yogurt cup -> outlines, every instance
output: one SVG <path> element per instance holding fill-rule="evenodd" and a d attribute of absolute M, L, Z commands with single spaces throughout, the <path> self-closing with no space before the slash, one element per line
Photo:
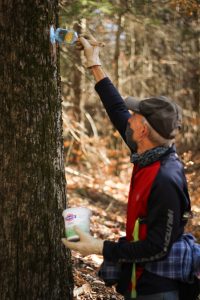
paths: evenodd
<path fill-rule="evenodd" d="M 65 234 L 67 238 L 67 240 L 72 241 L 78 241 L 79 239 L 79 237 L 73 228 L 75 225 L 79 227 L 82 231 L 89 233 L 90 231 L 90 222 L 91 210 L 87 208 L 83 207 L 72 207 L 74 208 L 69 208 L 64 210 L 62 214 L 63 218 L 64 216 L 65 228 Z"/>

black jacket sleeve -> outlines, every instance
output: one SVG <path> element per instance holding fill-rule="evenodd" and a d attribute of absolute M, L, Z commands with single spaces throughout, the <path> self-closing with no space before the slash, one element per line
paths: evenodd
<path fill-rule="evenodd" d="M 125 132 L 126 128 L 128 119 L 130 116 L 130 114 L 121 96 L 108 77 L 107 77 L 99 81 L 95 86 L 96 91 L 99 95 L 102 102 L 111 121 L 115 127 L 117 129 L 124 140 L 126 143 Z"/>
<path fill-rule="evenodd" d="M 181 200 L 178 186 L 168 178 L 154 181 L 148 202 L 147 232 L 147 236 L 145 240 L 133 242 L 127 241 L 123 243 L 118 243 L 107 241 L 104 242 L 103 253 L 104 259 L 111 261 L 132 262 L 148 262 L 161 259 L 168 253 L 172 244 L 179 236 L 183 231 L 183 227 L 181 224 Z"/>

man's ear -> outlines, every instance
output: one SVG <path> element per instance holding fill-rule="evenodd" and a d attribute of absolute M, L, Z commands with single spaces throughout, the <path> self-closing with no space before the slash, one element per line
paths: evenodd
<path fill-rule="evenodd" d="M 150 132 L 148 125 L 145 123 L 144 122 L 143 127 L 141 132 L 141 136 L 144 137 L 148 137 Z"/>

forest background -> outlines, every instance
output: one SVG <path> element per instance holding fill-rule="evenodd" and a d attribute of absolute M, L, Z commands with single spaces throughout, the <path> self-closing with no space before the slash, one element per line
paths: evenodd
<path fill-rule="evenodd" d="M 100 58 L 104 69 L 120 92 L 123 97 L 130 95 L 140 98 L 156 95 L 165 95 L 177 102 L 183 109 L 183 127 L 176 141 L 177 151 L 183 161 L 188 181 L 194 217 L 189 224 L 187 230 L 192 231 L 199 240 L 200 238 L 199 196 L 200 188 L 200 84 L 199 76 L 200 68 L 200 46 L 199 1 L 164 0 L 106 1 L 66 1 L 62 0 L 60 4 L 60 27 L 76 30 L 79 34 L 88 29 L 98 40 L 105 43 L 105 47 L 100 49 Z M 90 73 L 84 66 L 84 57 L 82 52 L 75 50 L 74 46 L 61 46 L 61 72 L 63 107 L 65 157 L 68 201 L 68 206 L 82 205 L 91 208 L 93 212 L 92 223 L 92 234 L 102 237 L 115 240 L 124 233 L 127 196 L 132 167 L 129 161 L 129 152 L 119 135 L 110 122 L 98 96 L 94 90 L 95 82 Z M 80 255 L 75 263 L 76 274 L 75 279 L 77 286 L 88 282 L 89 271 L 84 275 L 84 259 L 80 265 Z M 94 291 L 94 265 L 90 265 L 89 269 L 92 275 L 91 282 Z M 96 292 L 99 294 L 98 278 Z"/>

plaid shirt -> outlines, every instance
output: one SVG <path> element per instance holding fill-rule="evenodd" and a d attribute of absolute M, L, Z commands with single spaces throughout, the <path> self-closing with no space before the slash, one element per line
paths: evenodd
<path fill-rule="evenodd" d="M 167 256 L 163 260 L 151 262 L 145 264 L 145 269 L 157 275 L 168 278 L 179 280 L 185 282 L 193 282 L 195 276 L 199 278 L 200 270 L 200 245 L 195 243 L 195 239 L 192 234 L 183 234 L 180 239 L 177 240 L 172 246 Z"/>
<path fill-rule="evenodd" d="M 157 275 L 168 278 L 178 280 L 185 282 L 193 282 L 195 276 L 200 279 L 200 245 L 195 243 L 195 239 L 192 234 L 183 234 L 172 246 L 167 256 L 163 260 L 151 262 L 145 264 L 145 269 Z M 115 263 L 104 260 L 97 275 L 105 282 L 105 285 L 110 286 L 117 283 L 119 278 L 121 268 L 119 263 Z"/>
<path fill-rule="evenodd" d="M 100 267 L 99 271 L 98 272 L 98 276 L 104 281 L 106 286 L 111 286 L 117 283 L 120 275 L 121 267 L 120 263 L 115 263 L 104 260 Z"/>

